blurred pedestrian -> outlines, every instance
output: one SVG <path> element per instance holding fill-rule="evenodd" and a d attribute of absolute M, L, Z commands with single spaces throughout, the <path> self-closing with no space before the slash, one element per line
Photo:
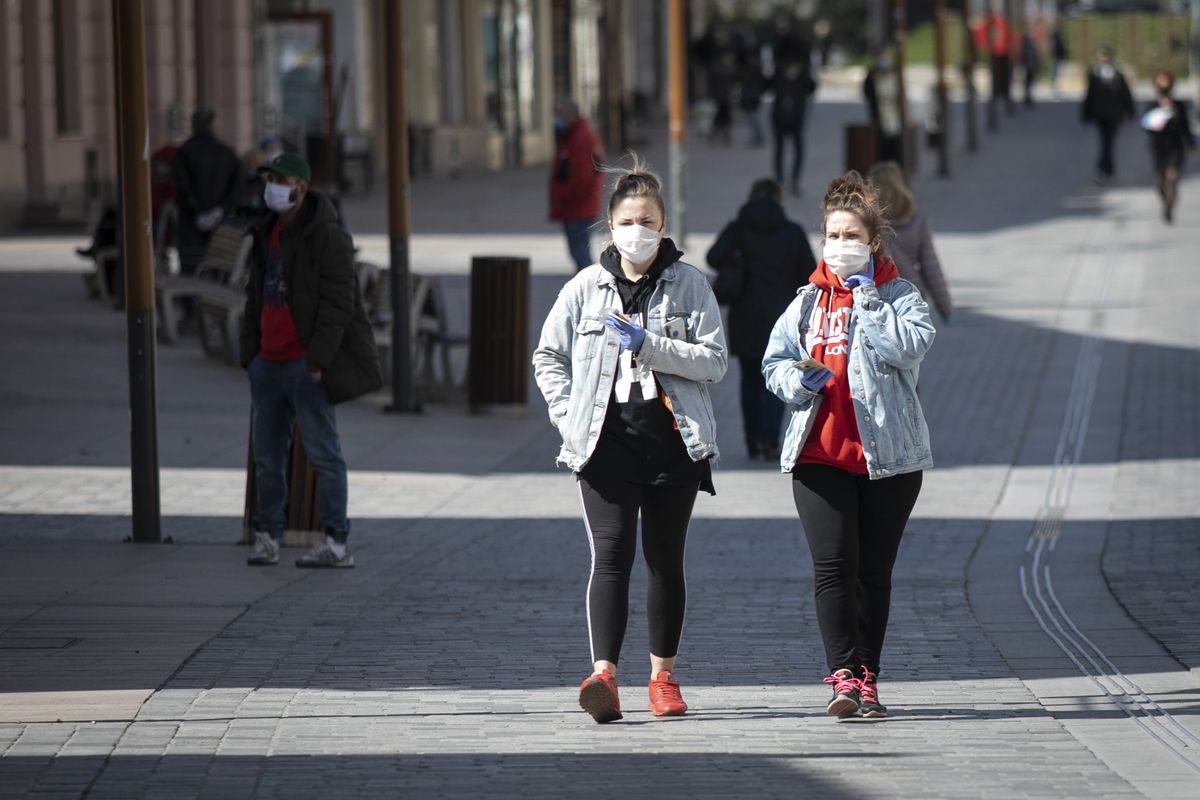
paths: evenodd
<path fill-rule="evenodd" d="M 823 203 L 823 257 L 811 279 L 776 323 L 761 366 L 769 389 L 793 407 L 781 457 L 781 470 L 791 473 L 794 500 L 813 560 L 816 607 L 833 693 L 825 711 L 831 716 L 885 717 L 877 685 L 890 606 L 891 576 L 903 532 L 921 487 L 923 470 L 932 466 L 929 433 L 916 392 L 918 369 L 936 334 L 926 304 L 912 283 L 901 279 L 894 263 L 881 253 L 887 225 L 874 190 L 854 171 L 831 182 Z"/>
<path fill-rule="evenodd" d="M 1023 76 L 1023 103 L 1027 106 L 1034 106 L 1033 89 L 1041 69 L 1041 61 L 1037 46 L 1031 31 L 1027 29 L 1021 33 L 1019 55 Z"/>
<path fill-rule="evenodd" d="M 269 212 L 251 231 L 253 239 L 240 344 L 240 359 L 249 376 L 252 401 L 252 436 L 256 497 L 254 550 L 247 560 L 251 566 L 277 565 L 288 500 L 287 475 L 293 423 L 297 423 L 304 448 L 316 474 L 319 514 L 326 539 L 297 561 L 297 567 L 342 568 L 355 566 L 348 540 L 351 525 L 347 517 L 347 473 L 336 425 L 334 405 L 374 391 L 383 385 L 379 359 L 354 270 L 354 248 L 350 236 L 336 224 L 336 213 L 329 198 L 309 188 L 311 166 L 297 154 L 283 154 L 261 168 L 267 181 L 263 197 Z"/>
<path fill-rule="evenodd" d="M 761 371 L 761 360 L 775 320 L 782 314 L 799 288 L 807 283 L 816 263 L 805 232 L 800 225 L 788 219 L 782 205 L 782 189 L 774 179 L 761 178 L 752 185 L 747 201 L 740 209 L 735 219 L 724 227 L 706 256 L 707 262 L 719 275 L 714 287 L 719 302 L 729 305 L 729 343 L 731 352 L 739 359 L 743 426 L 748 457 L 774 461 L 779 457 L 779 438 L 785 404 L 766 388 Z"/>
<path fill-rule="evenodd" d="M 738 76 L 738 72 L 734 54 L 731 49 L 723 49 L 709 68 L 707 84 L 709 96 L 714 108 L 714 115 L 709 137 L 710 142 L 728 147 L 732 144 L 733 104 L 733 96 Z"/>
<path fill-rule="evenodd" d="M 601 170 L 604 159 L 603 147 L 598 136 L 580 114 L 577 104 L 565 98 L 556 102 L 553 122 L 557 139 L 557 147 L 549 178 L 549 221 L 562 223 L 570 255 L 578 271 L 592 264 L 590 244 L 591 228 L 598 218 L 603 182 Z"/>
<path fill-rule="evenodd" d="M 1163 218 L 1168 224 L 1173 223 L 1174 209 L 1177 201 L 1179 178 L 1184 166 L 1187 151 L 1196 149 L 1196 141 L 1190 126 L 1188 109 L 1185 102 L 1173 96 L 1175 77 L 1170 69 L 1160 69 L 1154 74 L 1153 81 L 1157 97 L 1147 108 L 1142 117 L 1142 126 L 1149 132 L 1156 188 L 1161 198 Z"/>
<path fill-rule="evenodd" d="M 1015 108 L 1011 88 L 1012 70 L 1013 72 L 1012 53 L 1013 46 L 1012 33 L 1006 15 L 999 9 L 993 11 L 983 24 L 986 44 L 990 59 L 990 68 L 992 89 L 990 102 L 993 106 L 1002 101 L 1008 114 L 1014 114 Z"/>
<path fill-rule="evenodd" d="M 673 672 L 683 627 L 686 596 L 683 549 L 697 491 L 714 492 L 710 461 L 718 456 L 713 412 L 706 385 L 724 377 L 727 359 L 720 310 L 704 274 L 681 260 L 682 254 L 669 238 L 663 238 L 666 211 L 659 179 L 635 158 L 633 169 L 620 174 L 607 207 L 613 241 L 599 261 L 565 284 L 544 324 L 533 358 L 536 380 L 563 441 L 558 460 L 575 472 L 593 561 L 586 602 L 593 673 L 580 684 L 579 703 L 599 724 L 621 719 L 616 673 L 628 616 L 629 579 L 636 556 L 639 514 L 642 521 L 642 550 L 647 564 L 647 609 L 651 671 L 649 686 L 650 707 L 656 716 L 679 716 L 688 710 Z"/>
<path fill-rule="evenodd" d="M 1059 78 L 1062 64 L 1068 59 L 1068 52 L 1060 26 L 1055 22 L 1051 34 L 1051 69 L 1050 80 L 1052 89 L 1056 97 L 1060 96 Z"/>
<path fill-rule="evenodd" d="M 750 147 L 761 147 L 765 141 L 764 130 L 761 112 L 761 102 L 766 86 L 766 80 L 763 72 L 761 59 L 756 51 L 747 54 L 739 70 L 739 105 L 745 116 L 750 129 Z"/>
<path fill-rule="evenodd" d="M 1097 180 L 1102 186 L 1111 183 L 1115 171 L 1114 154 L 1115 139 L 1120 125 L 1134 116 L 1135 108 L 1131 92 L 1124 76 L 1114 62 L 1112 49 L 1106 46 L 1100 48 L 1096 65 L 1089 71 L 1086 94 L 1080 111 L 1084 124 L 1096 124 L 1099 134 L 1099 154 L 1097 162 Z"/>
<path fill-rule="evenodd" d="M 215 114 L 206 108 L 193 113 L 191 120 L 192 136 L 181 145 L 174 155 L 173 164 L 174 186 L 179 215 L 178 244 L 181 272 L 185 275 L 193 275 L 201 260 L 212 232 L 236 206 L 242 181 L 241 164 L 235 152 L 216 137 L 214 132 Z"/>
<path fill-rule="evenodd" d="M 905 180 L 899 165 L 893 162 L 880 162 L 871 168 L 868 178 L 878 193 L 880 203 L 890 221 L 890 229 L 884 233 L 884 252 L 893 259 L 901 277 L 915 284 L 925 300 L 935 308 L 944 322 L 949 321 L 953 312 L 953 304 L 934 244 L 929 217 L 918 205 Z"/>
<path fill-rule="evenodd" d="M 864 80 L 863 91 L 872 124 L 875 130 L 878 144 L 876 161 L 892 161 L 904 165 L 903 128 L 904 117 L 901 102 L 900 76 L 887 52 L 884 48 L 879 50 Z"/>
<path fill-rule="evenodd" d="M 800 178 L 804 153 L 804 134 L 808 104 L 817 87 L 812 74 L 807 52 L 799 52 L 788 48 L 786 60 L 778 64 L 772 79 L 772 88 L 774 92 L 772 115 L 774 169 L 776 181 L 784 185 L 783 161 L 785 144 L 791 142 L 792 156 L 790 177 L 786 185 L 793 196 L 800 196 Z"/>

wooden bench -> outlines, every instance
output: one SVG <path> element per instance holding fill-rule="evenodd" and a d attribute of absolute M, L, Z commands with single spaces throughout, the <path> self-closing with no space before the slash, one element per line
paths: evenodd
<path fill-rule="evenodd" d="M 218 226 L 212 235 L 194 276 L 166 276 L 156 283 L 155 291 L 160 334 L 164 341 L 174 344 L 179 340 L 180 310 L 176 303 L 188 298 L 199 304 L 208 296 L 228 296 L 230 289 L 237 290 L 244 286 L 252 240 L 243 226 L 232 222 L 225 222 Z"/>
<path fill-rule="evenodd" d="M 434 277 L 410 273 L 410 341 L 412 345 L 412 370 L 421 398 L 430 401 L 445 401 L 455 399 L 462 393 L 465 376 L 459 377 L 454 367 L 452 349 L 468 345 L 468 336 L 451 332 L 448 313 L 440 282 Z M 375 337 L 385 381 L 391 381 L 392 312 L 391 307 L 390 270 L 377 269 L 364 289 L 366 304 L 375 332 Z"/>
<path fill-rule="evenodd" d="M 84 274 L 84 281 L 90 298 L 115 301 L 123 305 L 123 274 L 122 251 L 119 244 L 94 247 L 91 256 L 94 269 Z M 178 226 L 178 210 L 174 203 L 168 203 L 163 206 L 155 223 L 153 246 L 153 256 L 155 264 L 156 281 L 161 280 L 171 272 L 170 235 Z M 108 266 L 109 262 L 115 265 L 110 274 Z M 118 214 L 116 224 L 121 224 Z M 122 231 L 117 231 L 118 240 Z"/>

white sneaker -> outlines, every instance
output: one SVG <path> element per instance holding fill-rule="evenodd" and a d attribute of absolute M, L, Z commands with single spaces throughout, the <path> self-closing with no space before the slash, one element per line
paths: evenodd
<path fill-rule="evenodd" d="M 269 566 L 278 564 L 280 548 L 278 544 L 267 532 L 255 531 L 254 550 L 247 559 L 247 564 L 254 566 Z"/>
<path fill-rule="evenodd" d="M 311 550 L 296 561 L 296 566 L 307 568 L 346 568 L 354 566 L 354 558 L 347 543 L 337 543 L 331 536 L 326 536 L 324 542 Z"/>

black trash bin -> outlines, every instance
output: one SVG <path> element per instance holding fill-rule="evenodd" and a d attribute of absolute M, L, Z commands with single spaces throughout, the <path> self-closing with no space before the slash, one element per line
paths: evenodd
<path fill-rule="evenodd" d="M 845 128 L 845 171 L 854 170 L 865 176 L 870 168 L 877 160 L 878 146 L 878 136 L 874 126 L 867 124 L 847 124 Z"/>
<path fill-rule="evenodd" d="M 530 299 L 530 260 L 524 257 L 485 256 L 472 258 L 470 281 L 470 321 L 468 375 L 468 405 L 471 413 L 482 413 L 523 415 L 527 409 L 530 358 L 529 339 Z"/>

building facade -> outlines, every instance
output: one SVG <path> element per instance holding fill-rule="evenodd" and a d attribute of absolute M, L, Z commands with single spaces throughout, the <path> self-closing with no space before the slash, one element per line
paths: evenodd
<path fill-rule="evenodd" d="M 552 111 L 555 97 L 571 96 L 601 133 L 611 154 L 621 150 L 630 113 L 655 113 L 665 107 L 664 3 L 626 0 L 405 0 L 405 74 L 413 177 L 544 163 L 554 154 Z M 384 81 L 384 3 L 402 0 L 145 0 L 149 149 L 187 138 L 191 111 L 201 107 L 215 110 L 217 135 L 243 154 L 266 136 L 278 134 L 312 161 L 317 179 L 355 192 L 380 183 L 385 170 L 387 88 Z M 117 174 L 112 5 L 102 0 L 0 0 L 0 123 L 0 232 L 83 228 L 113 199 Z"/>

